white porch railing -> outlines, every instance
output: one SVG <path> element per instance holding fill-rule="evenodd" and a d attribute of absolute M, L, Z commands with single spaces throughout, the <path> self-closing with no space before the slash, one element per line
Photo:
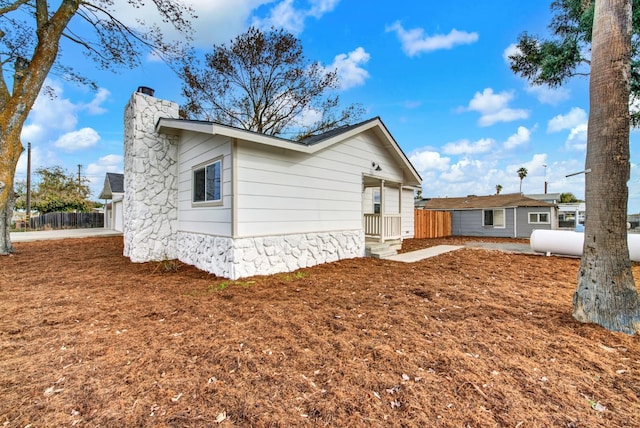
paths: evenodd
<path fill-rule="evenodd" d="M 377 237 L 384 241 L 388 239 L 397 239 L 401 238 L 401 214 L 364 214 L 364 229 L 366 237 Z"/>

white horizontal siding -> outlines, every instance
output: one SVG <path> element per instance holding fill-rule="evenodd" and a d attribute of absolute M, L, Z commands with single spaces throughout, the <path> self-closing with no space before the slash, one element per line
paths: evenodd
<path fill-rule="evenodd" d="M 238 143 L 237 200 L 238 236 L 253 236 L 361 229 L 363 212 L 362 199 L 362 174 L 377 174 L 381 179 L 402 180 L 402 170 L 395 163 L 387 151 L 372 134 L 366 133 L 311 155 L 286 151 L 242 141 Z M 378 163 L 383 169 L 379 172 L 373 171 L 372 162 Z"/>
<path fill-rule="evenodd" d="M 363 214 L 374 214 L 374 188 L 369 187 L 364 190 L 362 197 L 362 206 Z"/>
<path fill-rule="evenodd" d="M 411 189 L 403 189 L 402 198 L 402 238 L 412 238 L 415 236 L 414 213 L 414 191 Z"/>
<path fill-rule="evenodd" d="M 398 182 L 403 181 L 403 173 L 402 169 L 388 151 L 372 134 L 366 133 L 357 136 L 341 144 L 334 146 L 332 151 L 337 157 L 348 165 L 356 165 L 363 169 L 362 173 L 372 173 L 377 177 Z M 371 162 L 376 162 L 380 167 L 381 171 L 373 171 Z"/>
<path fill-rule="evenodd" d="M 228 237 L 232 236 L 232 179 L 231 142 L 226 138 L 190 132 L 184 132 L 181 136 L 178 159 L 179 164 L 178 183 L 178 229 L 184 232 L 201 233 Z M 223 157 L 222 186 L 222 206 L 192 206 L 192 167 L 213 160 L 221 156 Z"/>
<path fill-rule="evenodd" d="M 399 190 L 397 187 L 386 187 L 385 185 L 384 192 L 384 214 L 396 214 L 400 213 L 400 209 Z"/>

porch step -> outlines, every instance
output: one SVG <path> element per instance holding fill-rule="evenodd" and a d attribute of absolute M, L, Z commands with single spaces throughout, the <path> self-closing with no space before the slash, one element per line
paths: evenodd
<path fill-rule="evenodd" d="M 365 252 L 367 257 L 371 257 L 376 258 L 383 259 L 397 254 L 397 245 L 386 243 L 367 243 L 365 247 Z"/>

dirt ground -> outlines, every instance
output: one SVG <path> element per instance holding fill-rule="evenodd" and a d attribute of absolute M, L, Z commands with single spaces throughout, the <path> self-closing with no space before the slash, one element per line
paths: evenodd
<path fill-rule="evenodd" d="M 0 422 L 1 427 L 136 427 L 140 426 L 181 427 L 236 426 L 275 427 L 303 426 L 508 427 L 640 427 L 640 345 L 638 338 L 605 331 L 597 326 L 580 324 L 570 317 L 578 260 L 466 248 L 412 264 L 372 259 L 346 260 L 280 275 L 250 278 L 234 282 L 215 277 L 179 263 L 132 264 L 122 256 L 122 237 L 16 243 L 17 254 L 0 258 Z M 465 239 L 407 240 L 405 250 L 444 243 L 457 244 Z M 634 275 L 640 279 L 640 268 L 634 265 Z"/>

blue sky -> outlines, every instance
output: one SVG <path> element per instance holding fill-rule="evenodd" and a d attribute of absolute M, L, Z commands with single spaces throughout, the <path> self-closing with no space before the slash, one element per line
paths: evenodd
<path fill-rule="evenodd" d="M 253 25 L 264 27 L 283 26 L 301 39 L 306 57 L 338 70 L 341 83 L 339 94 L 343 103 L 361 103 L 367 111 L 362 119 L 379 116 L 423 177 L 423 196 L 434 197 L 494 194 L 497 183 L 503 186 L 502 193 L 519 192 L 520 181 L 516 171 L 523 166 L 529 171 L 521 186 L 524 193 L 543 193 L 546 174 L 550 193 L 573 192 L 578 198 L 584 198 L 584 176 L 565 177 L 584 169 L 588 107 L 588 78 L 577 78 L 557 90 L 531 86 L 511 72 L 505 58 L 522 31 L 545 36 L 550 19 L 549 0 L 432 2 L 420 0 L 398 0 L 391 2 L 363 2 L 351 0 L 191 0 L 199 18 L 194 23 L 196 48 L 209 50 L 213 44 L 227 42 Z M 68 47 L 64 51 L 66 62 L 74 62 L 101 86 L 97 93 L 65 82 L 54 75 L 47 82 L 56 89 L 57 98 L 39 97 L 22 134 L 23 143 L 32 142 L 32 167 L 60 165 L 74 174 L 81 163 L 83 175 L 91 180 L 94 200 L 101 189 L 105 173 L 123 171 L 123 109 L 130 96 L 140 85 L 154 88 L 157 97 L 181 103 L 181 80 L 163 64 L 148 57 L 139 68 L 114 74 L 98 70 Z M 638 131 L 632 133 L 629 213 L 640 213 L 640 179 L 637 150 Z M 17 180 L 26 179 L 26 154 L 18 165 Z M 142 10 L 135 16 L 153 20 L 152 10 Z M 122 5 L 122 20 L 133 19 L 131 11 Z"/>

